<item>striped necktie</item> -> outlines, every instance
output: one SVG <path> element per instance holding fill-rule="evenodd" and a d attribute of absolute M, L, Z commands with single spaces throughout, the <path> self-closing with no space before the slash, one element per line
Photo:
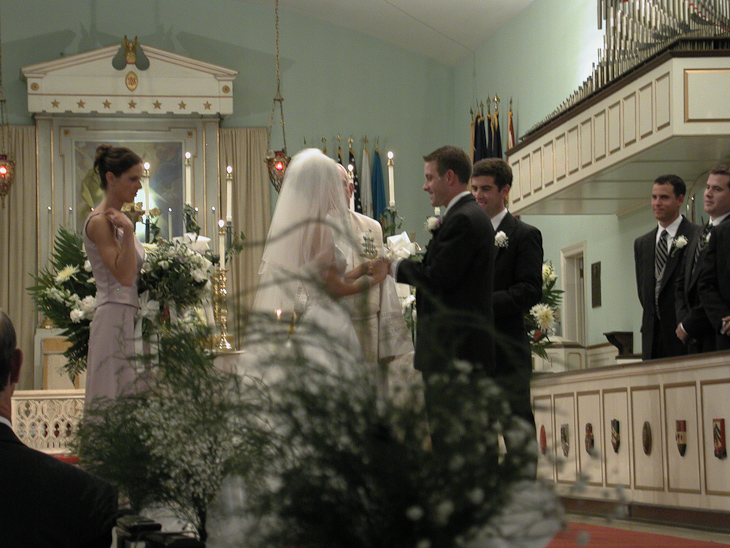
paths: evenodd
<path fill-rule="evenodd" d="M 713 227 L 712 222 L 708 222 L 708 223 L 704 228 L 701 234 L 696 248 L 695 253 L 693 260 L 693 272 L 697 264 L 699 257 L 701 253 L 707 245 L 708 241 L 708 235 L 710 234 Z"/>
<path fill-rule="evenodd" d="M 667 261 L 668 253 L 668 245 L 669 235 L 666 230 L 662 230 L 656 249 L 655 260 L 655 276 L 658 282 L 660 280 Z"/>

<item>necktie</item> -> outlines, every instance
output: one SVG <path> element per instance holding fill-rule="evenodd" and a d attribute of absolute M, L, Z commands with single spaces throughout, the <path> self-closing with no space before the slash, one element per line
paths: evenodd
<path fill-rule="evenodd" d="M 668 242 L 669 236 L 667 230 L 662 230 L 656 249 L 655 260 L 655 276 L 657 280 L 660 280 L 668 257 Z"/>
<path fill-rule="evenodd" d="M 707 222 L 709 223 L 704 227 L 699 239 L 698 244 L 695 251 L 693 269 L 696 267 L 699 257 L 701 253 L 707 245 L 708 236 L 711 232 L 713 226 L 711 222 Z"/>
<path fill-rule="evenodd" d="M 668 253 L 668 240 L 669 236 L 666 230 L 662 230 L 659 240 L 656 247 L 655 260 L 655 293 L 654 297 L 655 311 L 657 317 L 660 317 L 659 306 L 659 296 L 661 287 L 663 271 L 666 264 Z"/>

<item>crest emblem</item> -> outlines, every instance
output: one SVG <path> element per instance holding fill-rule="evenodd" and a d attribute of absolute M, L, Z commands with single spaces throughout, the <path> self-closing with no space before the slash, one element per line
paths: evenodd
<path fill-rule="evenodd" d="M 375 238 L 370 235 L 372 233 L 368 232 L 368 234 L 362 234 L 362 249 L 361 256 L 371 259 L 375 258 L 377 255 L 377 250 L 375 244 Z"/>
<path fill-rule="evenodd" d="M 611 419 L 611 441 L 614 452 L 617 454 L 620 446 L 620 423 L 618 419 Z"/>
<path fill-rule="evenodd" d="M 586 423 L 585 428 L 585 447 L 586 451 L 589 455 L 593 454 L 595 443 L 592 423 Z"/>
<path fill-rule="evenodd" d="M 543 424 L 540 429 L 539 438 L 539 443 L 540 451 L 542 455 L 545 455 L 547 450 L 547 439 L 545 427 Z"/>
<path fill-rule="evenodd" d="M 714 456 L 719 459 L 724 459 L 727 457 L 727 453 L 725 437 L 725 428 L 724 419 L 713 419 L 713 430 L 714 452 Z"/>
<path fill-rule="evenodd" d="M 562 451 L 564 456 L 568 458 L 570 448 L 569 425 L 566 423 L 561 425 L 560 430 L 560 435 Z"/>
<path fill-rule="evenodd" d="M 652 447 L 652 432 L 650 424 L 648 421 L 645 421 L 642 428 L 642 438 L 643 450 L 646 456 L 651 455 Z"/>
<path fill-rule="evenodd" d="M 676 432 L 675 434 L 677 447 L 679 452 L 680 456 L 684 456 L 686 452 L 687 443 L 686 420 L 676 420 Z"/>

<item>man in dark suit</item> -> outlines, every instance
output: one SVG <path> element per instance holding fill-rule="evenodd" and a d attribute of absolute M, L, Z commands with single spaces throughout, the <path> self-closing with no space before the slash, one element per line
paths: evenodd
<path fill-rule="evenodd" d="M 454 359 L 469 361 L 468 376 L 474 383 L 494 372 L 494 356 L 492 303 L 494 258 L 495 254 L 494 231 L 488 217 L 467 189 L 471 171 L 471 161 L 464 151 L 456 147 L 447 146 L 438 149 L 424 157 L 424 191 L 428 192 L 433 207 L 447 207 L 441 220 L 434 219 L 433 235 L 422 261 L 407 259 L 392 262 L 391 271 L 399 282 L 416 286 L 418 319 L 414 365 L 424 376 L 426 406 L 435 449 L 447 432 L 440 430 L 435 419 L 441 412 L 459 414 L 461 402 L 451 388 L 438 385 L 435 380 L 459 376 L 454 366 Z M 444 398 L 446 391 L 454 396 Z"/>
<path fill-rule="evenodd" d="M 704 258 L 698 284 L 701 303 L 709 319 L 710 332 L 715 338 L 717 350 L 730 350 L 730 222 L 724 222 L 730 215 L 730 166 L 719 166 L 710 172 L 705 198 L 707 204 L 709 194 L 710 203 L 714 207 L 727 207 L 728 211 L 723 218 L 713 219 L 714 226 L 709 234 L 707 248 Z"/>
<path fill-rule="evenodd" d="M 686 186 L 683 180 L 675 175 L 665 175 L 656 179 L 653 185 L 651 203 L 653 213 L 658 222 L 658 227 L 635 240 L 634 249 L 637 286 L 639 299 L 643 308 L 642 325 L 642 359 L 647 360 L 683 355 L 687 352 L 686 346 L 676 337 L 677 319 L 675 305 L 675 293 L 677 273 L 682 264 L 687 244 L 700 229 L 679 214 L 686 192 Z"/>
<path fill-rule="evenodd" d="M 0 544 L 5 548 L 108 548 L 112 541 L 112 531 L 117 511 L 116 493 L 110 485 L 71 465 L 60 461 L 53 457 L 27 447 L 17 438 L 11 427 L 11 397 L 19 378 L 23 352 L 16 348 L 16 337 L 12 323 L 4 311 L 0 311 Z"/>
<path fill-rule="evenodd" d="M 504 160 L 497 158 L 486 158 L 475 163 L 472 170 L 471 191 L 478 203 L 489 216 L 499 242 L 505 242 L 496 246 L 497 254 L 495 259 L 493 305 L 494 322 L 497 335 L 495 380 L 503 387 L 509 399 L 513 414 L 525 420 L 534 432 L 535 426 L 530 395 L 530 382 L 532 371 L 531 349 L 524 319 L 525 314 L 542 298 L 542 268 L 543 258 L 542 237 L 539 230 L 512 216 L 506 208 L 507 201 L 513 177 L 511 168 Z M 505 439 L 508 450 L 510 441 Z"/>
<path fill-rule="evenodd" d="M 710 170 L 704 195 L 704 211 L 710 215 L 710 220 L 704 228 L 691 239 L 685 254 L 684 266 L 678 270 L 676 293 L 676 309 L 679 322 L 676 331 L 677 337 L 687 345 L 689 353 L 709 352 L 715 350 L 719 326 L 713 326 L 701 301 L 698 282 L 703 261 L 714 228 L 726 223 L 730 217 L 730 166 L 719 165 Z"/>

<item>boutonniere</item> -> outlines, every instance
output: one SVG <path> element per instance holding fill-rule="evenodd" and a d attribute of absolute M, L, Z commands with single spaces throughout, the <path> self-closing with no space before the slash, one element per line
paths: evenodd
<path fill-rule="evenodd" d="M 502 248 L 507 248 L 509 244 L 509 239 L 507 235 L 506 235 L 504 231 L 500 231 L 496 233 L 494 240 L 495 246 Z"/>
<path fill-rule="evenodd" d="M 443 221 L 441 216 L 431 216 L 426 219 L 425 226 L 426 230 L 433 233 L 434 232 L 441 227 Z"/>
<path fill-rule="evenodd" d="M 683 248 L 688 244 L 688 240 L 685 236 L 681 235 L 681 236 L 674 238 L 672 244 L 672 248 L 671 257 L 679 250 Z"/>

